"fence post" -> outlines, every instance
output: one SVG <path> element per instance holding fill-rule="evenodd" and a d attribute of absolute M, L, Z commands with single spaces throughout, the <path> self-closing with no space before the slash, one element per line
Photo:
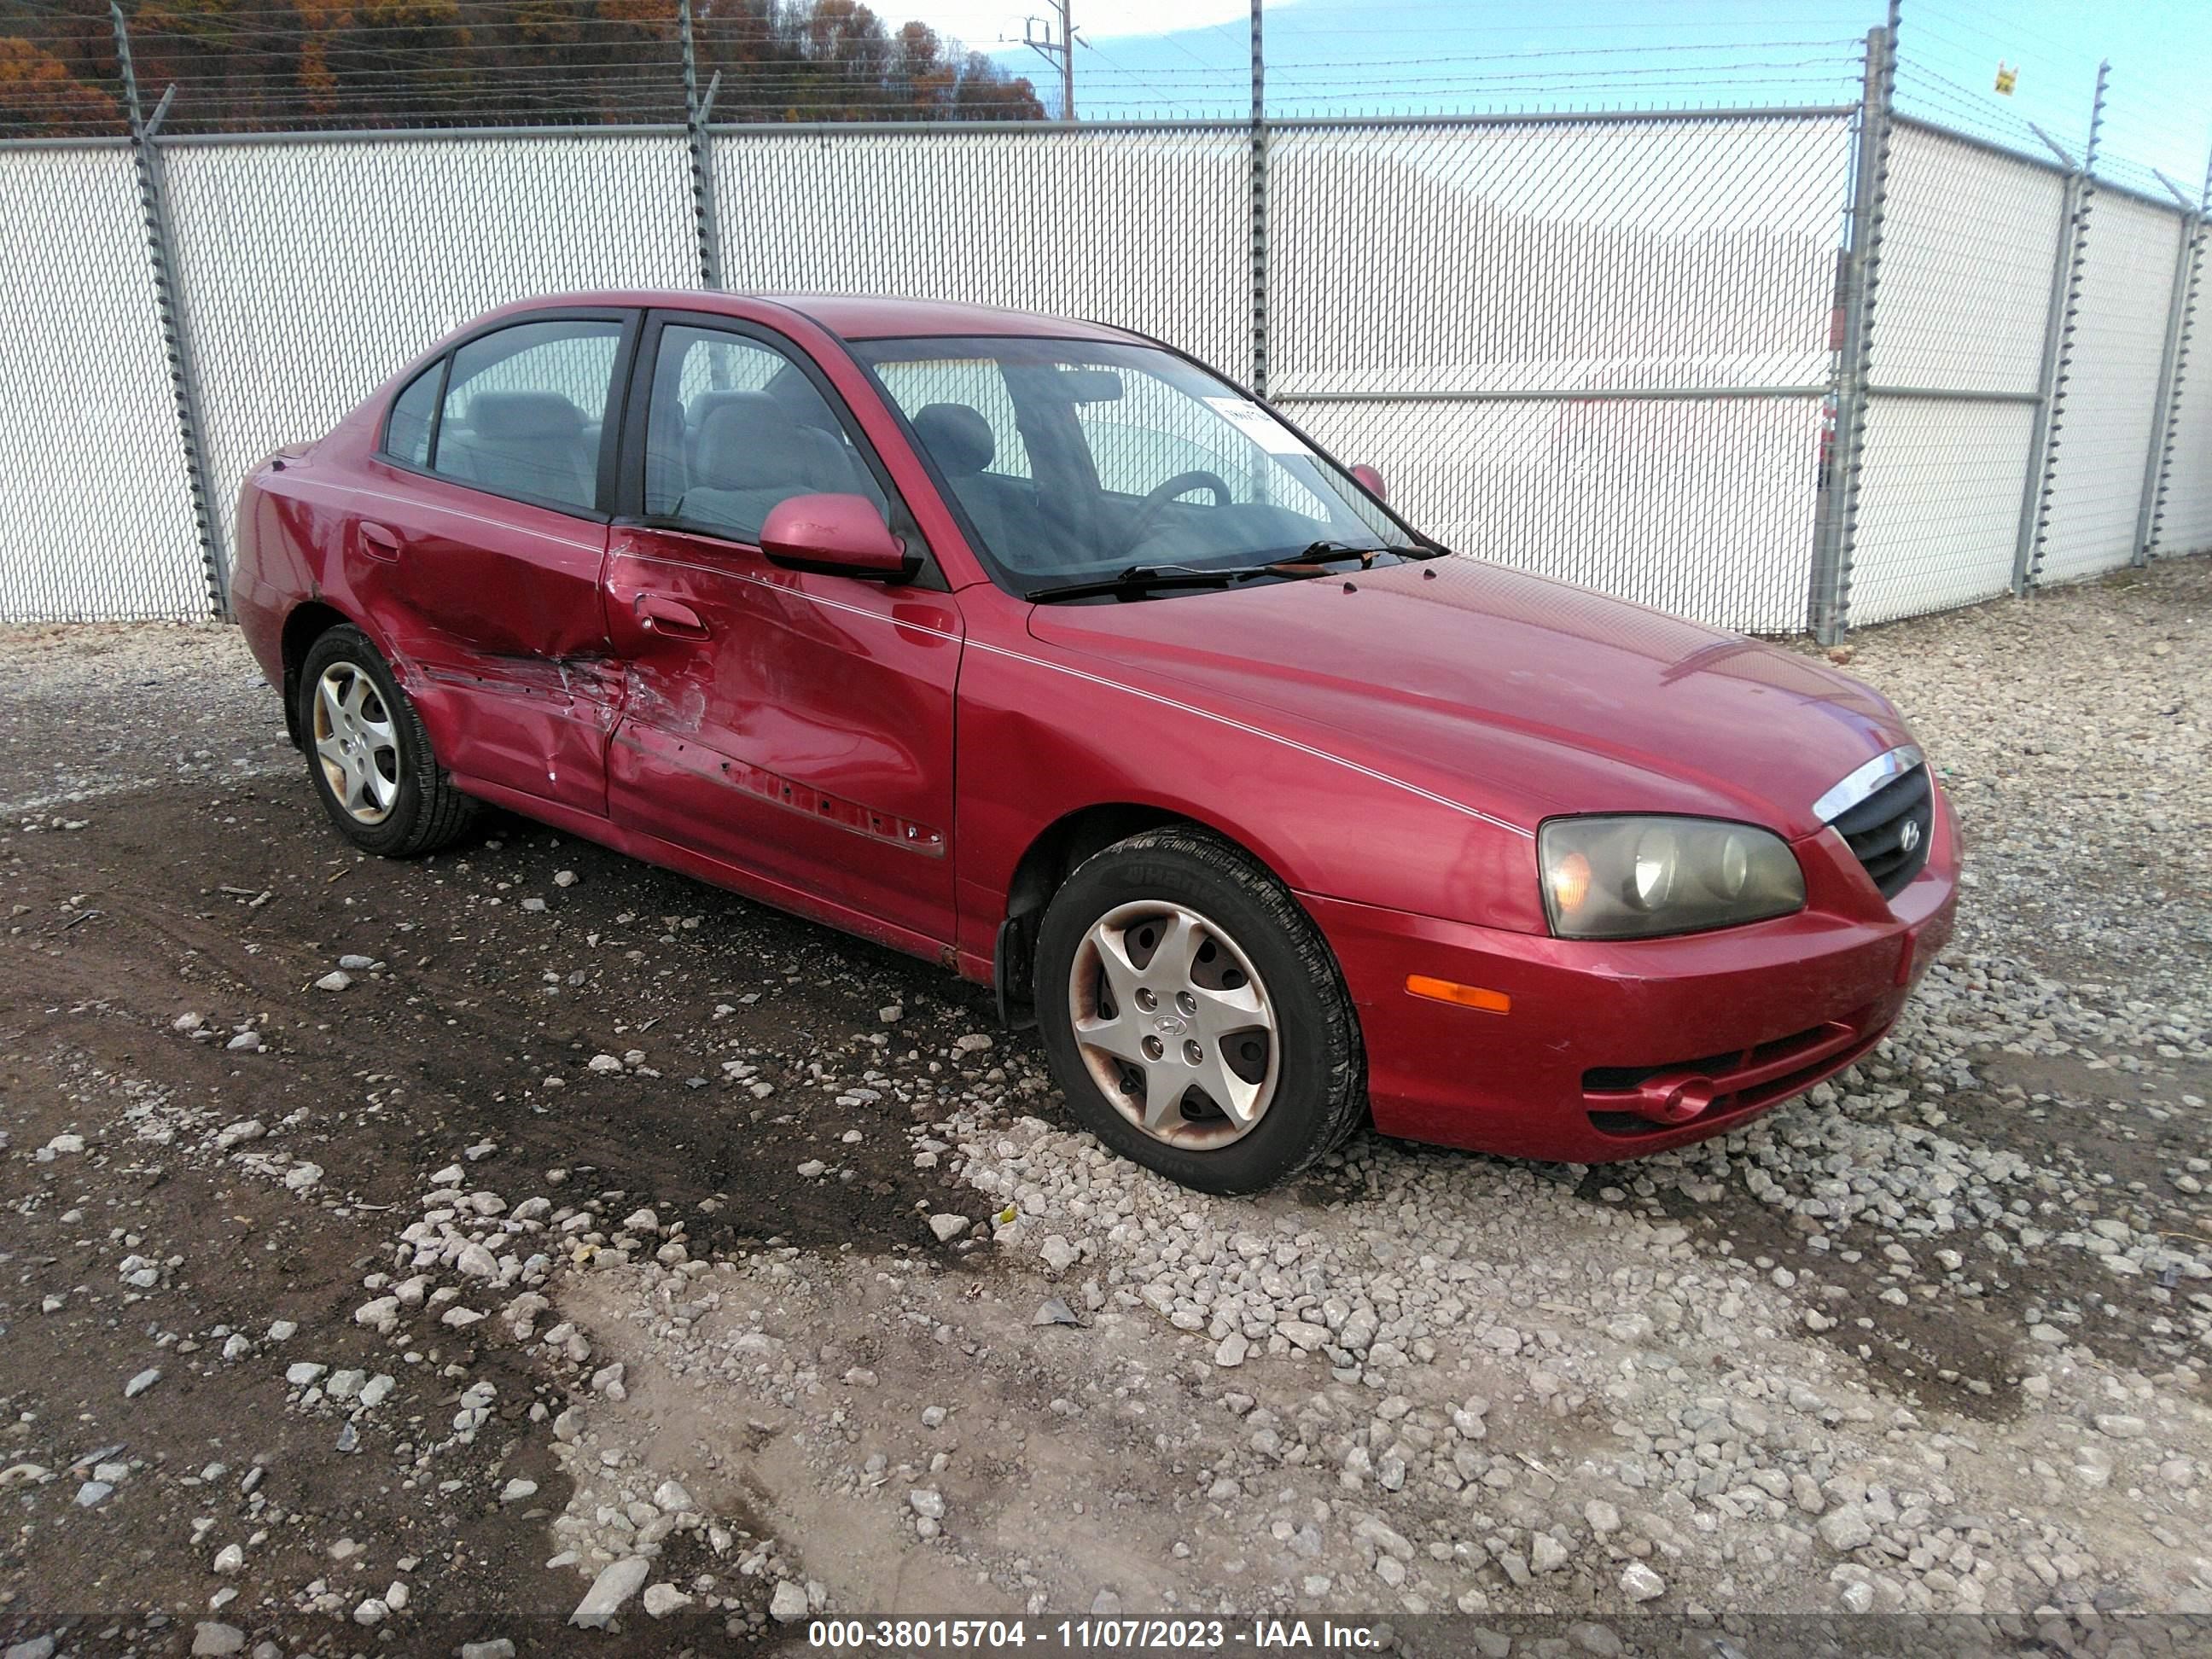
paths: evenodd
<path fill-rule="evenodd" d="M 691 0 L 679 0 L 679 28 L 686 112 L 686 132 L 701 284 L 710 290 L 722 286 L 721 251 L 712 166 L 712 138 L 708 122 L 721 76 L 717 70 L 702 98 L 699 90 Z"/>
<path fill-rule="evenodd" d="M 146 234 L 159 321 L 167 359 L 197 532 L 201 548 L 210 615 L 217 620 L 231 620 L 228 564 L 222 544 L 206 461 L 198 378 L 189 344 L 173 253 L 173 240 L 157 133 L 174 96 L 174 87 L 167 91 L 150 120 L 143 115 L 126 21 L 117 0 L 111 0 L 111 13 Z"/>
<path fill-rule="evenodd" d="M 1848 626 L 1849 598 L 1867 419 L 1872 327 L 1893 124 L 1898 0 L 1891 0 L 1887 25 L 1869 31 L 1854 163 L 1848 244 L 1839 261 L 1838 283 L 1843 331 L 1830 378 L 1834 422 L 1816 526 L 1808 616 L 1808 629 L 1821 644 L 1835 644 Z"/>
<path fill-rule="evenodd" d="M 2101 128 L 2109 65 L 2101 62 L 2097 73 L 2087 140 L 2080 165 L 2069 177 L 2064 214 L 2054 260 L 2037 404 L 2016 540 L 2013 592 L 2025 597 L 2038 582 L 2043 561 L 2063 424 L 2063 410 L 2086 257 L 2086 238 L 2095 187 L 2094 168 Z"/>
<path fill-rule="evenodd" d="M 2170 470 L 2178 435 L 2182 374 L 2188 356 L 2204 248 L 2206 207 L 2212 199 L 2212 165 L 2209 165 L 2205 183 L 2193 210 L 2185 203 L 2183 232 L 2169 306 L 2168 322 L 2142 495 L 2139 503 L 2133 564 L 2142 568 L 2154 555 L 2161 523 Z"/>
<path fill-rule="evenodd" d="M 1256 397 L 1266 399 L 1268 384 L 1268 328 L 1267 291 L 1268 257 L 1267 137 L 1265 112 L 1262 0 L 1251 0 L 1249 33 L 1251 85 L 1249 186 L 1250 207 L 1250 268 L 1252 388 Z"/>

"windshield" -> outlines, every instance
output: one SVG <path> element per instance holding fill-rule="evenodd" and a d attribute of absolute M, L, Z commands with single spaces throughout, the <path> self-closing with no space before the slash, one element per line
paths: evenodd
<path fill-rule="evenodd" d="M 1002 586 L 1023 593 L 1112 581 L 1139 568 L 1192 575 L 1235 570 L 1241 579 L 1274 580 L 1285 574 L 1255 568 L 1355 551 L 1419 555 L 1421 544 L 1329 461 L 1266 410 L 1208 372 L 1164 349 L 1124 343 L 1029 337 L 936 337 L 856 342 L 854 348 L 902 411 L 975 532 L 980 552 Z M 1195 589 L 1164 585 L 1129 590 L 1121 597 L 1147 597 Z"/>

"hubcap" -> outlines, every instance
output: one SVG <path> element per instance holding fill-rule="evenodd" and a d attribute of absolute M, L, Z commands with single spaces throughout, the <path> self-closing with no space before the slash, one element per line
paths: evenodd
<path fill-rule="evenodd" d="M 1211 1150 L 1239 1139 L 1259 1122 L 1276 1091 L 1279 1058 L 1274 1009 L 1249 959 L 1226 932 L 1194 910 L 1153 901 L 1117 906 L 1085 933 L 1070 972 L 1069 1000 L 1073 1034 L 1088 1071 L 1109 1102 L 1147 1136 L 1187 1150 Z"/>
<path fill-rule="evenodd" d="M 337 661 L 326 667 L 317 684 L 313 715 L 313 745 L 331 793 L 352 817 L 366 825 L 380 823 L 387 817 L 398 795 L 400 760 L 393 721 L 372 678 L 356 665 Z"/>

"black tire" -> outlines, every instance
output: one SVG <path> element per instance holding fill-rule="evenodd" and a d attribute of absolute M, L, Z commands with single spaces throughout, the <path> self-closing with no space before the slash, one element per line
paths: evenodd
<path fill-rule="evenodd" d="M 356 847 L 384 857 L 417 857 L 448 845 L 470 828 L 479 804 L 457 789 L 434 755 L 419 715 L 398 684 L 380 653 L 361 629 L 342 623 L 316 638 L 302 662 L 296 687 L 298 726 L 311 780 L 334 824 Z M 324 677 L 334 670 L 350 670 L 368 682 L 372 708 L 381 712 L 392 732 L 397 791 L 375 822 L 364 821 L 338 794 L 318 752 L 317 698 Z"/>
<path fill-rule="evenodd" d="M 1175 825 L 1137 834 L 1103 849 L 1078 867 L 1053 896 L 1038 932 L 1032 993 L 1048 1060 L 1076 1117 L 1115 1152 L 1188 1188 L 1223 1195 L 1255 1193 L 1291 1177 L 1346 1139 L 1365 1119 L 1365 1064 L 1357 1015 L 1332 952 L 1311 919 L 1278 879 L 1245 851 L 1197 826 Z M 1180 906 L 1226 931 L 1255 972 L 1275 1018 L 1273 1095 L 1252 1127 L 1228 1143 L 1197 1150 L 1158 1139 L 1123 1113 L 1095 1076 L 1077 1040 L 1070 983 L 1090 929 L 1120 908 L 1154 901 Z"/>

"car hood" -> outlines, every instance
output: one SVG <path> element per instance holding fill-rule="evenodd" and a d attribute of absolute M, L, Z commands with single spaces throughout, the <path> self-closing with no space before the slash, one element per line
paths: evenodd
<path fill-rule="evenodd" d="M 1908 738 L 1896 712 L 1875 691 L 1804 656 L 1558 581 L 1456 555 L 1349 574 L 1127 602 L 1035 607 L 1029 626 L 1039 643 L 1120 665 L 1119 678 L 1158 691 L 1177 686 L 1195 704 L 1324 749 L 1527 827 L 1556 813 L 1679 811 L 1758 822 L 1796 837 L 1819 829 L 1811 803 L 1863 762 Z"/>

